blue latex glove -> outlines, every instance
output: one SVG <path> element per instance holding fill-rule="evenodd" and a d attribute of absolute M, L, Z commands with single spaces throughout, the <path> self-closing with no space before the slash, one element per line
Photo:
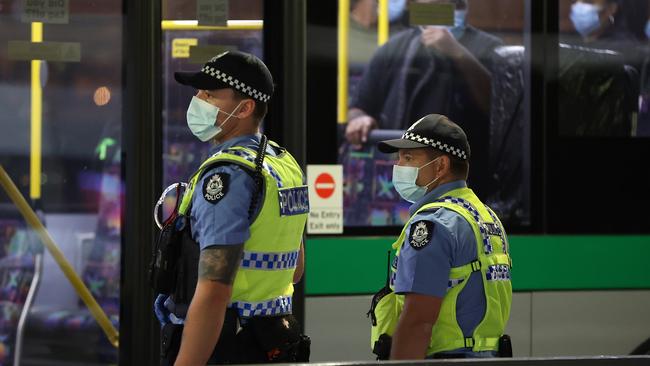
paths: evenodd
<path fill-rule="evenodd" d="M 154 312 L 161 326 L 170 323 L 170 317 L 169 319 L 170 312 L 165 306 L 165 302 L 169 296 L 163 294 L 159 294 L 156 299 L 154 303 Z"/>

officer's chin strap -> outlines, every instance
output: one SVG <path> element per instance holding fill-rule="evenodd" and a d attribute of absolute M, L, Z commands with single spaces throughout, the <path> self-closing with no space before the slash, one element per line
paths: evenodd
<path fill-rule="evenodd" d="M 256 189 L 252 197 L 251 202 L 249 209 L 249 220 L 252 220 L 258 201 L 258 197 L 262 189 L 264 180 L 262 172 L 264 159 L 266 154 L 266 150 L 268 145 L 268 138 L 263 134 L 262 134 L 255 161 L 255 177 Z"/>

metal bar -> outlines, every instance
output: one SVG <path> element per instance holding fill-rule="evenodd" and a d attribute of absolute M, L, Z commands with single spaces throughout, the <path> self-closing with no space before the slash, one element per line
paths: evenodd
<path fill-rule="evenodd" d="M 421 365 L 444 366 L 480 365 L 499 366 L 638 366 L 647 366 L 650 362 L 650 356 L 595 356 L 591 357 L 550 357 L 544 358 L 540 357 L 522 358 L 500 358 L 478 359 L 454 359 L 426 360 L 392 361 L 388 364 L 392 366 Z M 321 363 L 314 363 L 309 366 L 376 366 L 378 362 L 365 361 L 357 362 L 343 362 Z"/>
<path fill-rule="evenodd" d="M 275 81 L 278 85 L 270 102 L 269 114 L 264 120 L 264 132 L 270 139 L 278 141 L 293 155 L 296 160 L 304 169 L 306 162 L 306 130 L 306 15 L 307 7 L 306 0 L 265 0 L 264 5 L 264 62 L 269 68 Z M 293 314 L 300 323 L 304 325 L 304 279 L 294 286 L 293 303 Z"/>
<path fill-rule="evenodd" d="M 198 20 L 163 20 L 161 23 L 163 31 L 178 30 L 190 30 L 194 31 L 205 30 L 263 30 L 263 20 L 228 20 L 227 26 L 198 26 Z"/>
<path fill-rule="evenodd" d="M 349 72 L 348 59 L 349 37 L 350 0 L 339 0 L 338 19 L 338 100 L 337 104 L 338 110 L 338 123 L 347 123 L 348 101 L 348 78 Z"/>
<path fill-rule="evenodd" d="M 35 213 L 28 204 L 2 166 L 0 164 L 0 183 L 10 198 L 27 222 L 39 236 L 43 243 L 59 266 L 66 277 L 89 310 L 108 338 L 109 341 L 113 346 L 118 347 L 119 334 L 103 310 L 99 305 L 86 286 L 74 270 L 45 228 Z"/>
<path fill-rule="evenodd" d="M 41 63 L 43 62 L 39 60 L 31 60 L 31 110 L 30 117 L 31 123 L 30 166 L 30 198 L 38 200 L 41 196 L 41 189 L 42 139 L 42 89 L 40 75 Z M 31 42 L 43 42 L 43 23 L 35 22 L 31 24 Z"/>
<path fill-rule="evenodd" d="M 161 1 L 155 0 L 124 1 L 126 13 L 123 34 L 123 55 L 126 67 L 124 77 L 126 95 L 122 119 L 122 175 L 125 185 L 121 241 L 120 332 L 119 365 L 159 365 L 160 326 L 152 313 L 154 294 L 149 284 L 147 270 L 156 233 L 155 224 L 151 217 L 151 211 L 162 191 L 162 67 L 161 50 L 162 44 Z"/>
<path fill-rule="evenodd" d="M 34 275 L 24 304 L 22 308 L 17 328 L 16 340 L 14 354 L 14 366 L 19 366 L 22 353 L 25 328 L 27 317 L 34 300 L 36 293 L 38 290 L 42 273 L 43 254 L 37 253 L 34 258 L 35 260 Z"/>
<path fill-rule="evenodd" d="M 306 172 L 306 76 L 306 0 L 285 0 L 283 3 L 284 7 L 283 18 L 283 39 L 282 55 L 284 63 L 283 68 L 283 118 L 286 122 L 283 127 L 283 143 Z M 295 287 L 295 292 L 293 296 L 293 313 L 303 327 L 305 318 L 305 293 L 304 289 L 305 279 L 303 278 Z"/>
<path fill-rule="evenodd" d="M 378 46 L 381 46 L 387 42 L 389 38 L 389 27 L 388 4 L 388 0 L 379 0 L 379 6 L 378 29 Z"/>

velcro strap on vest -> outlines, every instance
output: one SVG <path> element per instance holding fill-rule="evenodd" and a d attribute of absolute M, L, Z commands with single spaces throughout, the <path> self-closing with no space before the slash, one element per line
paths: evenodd
<path fill-rule="evenodd" d="M 499 265 L 503 265 L 510 266 L 509 257 L 505 254 L 493 254 L 483 258 L 483 261 L 477 260 L 462 266 L 456 267 L 451 268 L 450 274 L 450 278 L 457 279 L 465 278 L 474 272 L 480 271 L 483 267 L 488 268 L 491 266 Z"/>
<path fill-rule="evenodd" d="M 480 271 L 481 267 L 481 262 L 478 260 L 476 260 L 472 262 L 471 261 L 470 265 L 472 269 L 472 272 Z"/>
<path fill-rule="evenodd" d="M 244 251 L 241 263 L 241 268 L 263 270 L 283 270 L 296 268 L 299 255 L 299 250 L 297 251 L 278 253 L 272 253 L 254 252 Z"/>
<path fill-rule="evenodd" d="M 477 339 L 469 337 L 470 338 L 464 338 L 464 340 L 455 342 L 458 347 L 456 348 L 475 348 L 483 350 L 498 350 L 499 337 L 493 338 L 479 338 Z"/>

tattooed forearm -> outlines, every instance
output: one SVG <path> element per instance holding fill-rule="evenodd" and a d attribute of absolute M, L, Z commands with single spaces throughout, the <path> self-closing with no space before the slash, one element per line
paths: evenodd
<path fill-rule="evenodd" d="M 242 245 L 214 246 L 209 247 L 201 251 L 199 260 L 198 271 L 199 279 L 205 279 L 213 281 L 217 281 L 230 286 L 234 281 L 235 276 L 240 263 L 243 250 L 243 243 Z"/>

